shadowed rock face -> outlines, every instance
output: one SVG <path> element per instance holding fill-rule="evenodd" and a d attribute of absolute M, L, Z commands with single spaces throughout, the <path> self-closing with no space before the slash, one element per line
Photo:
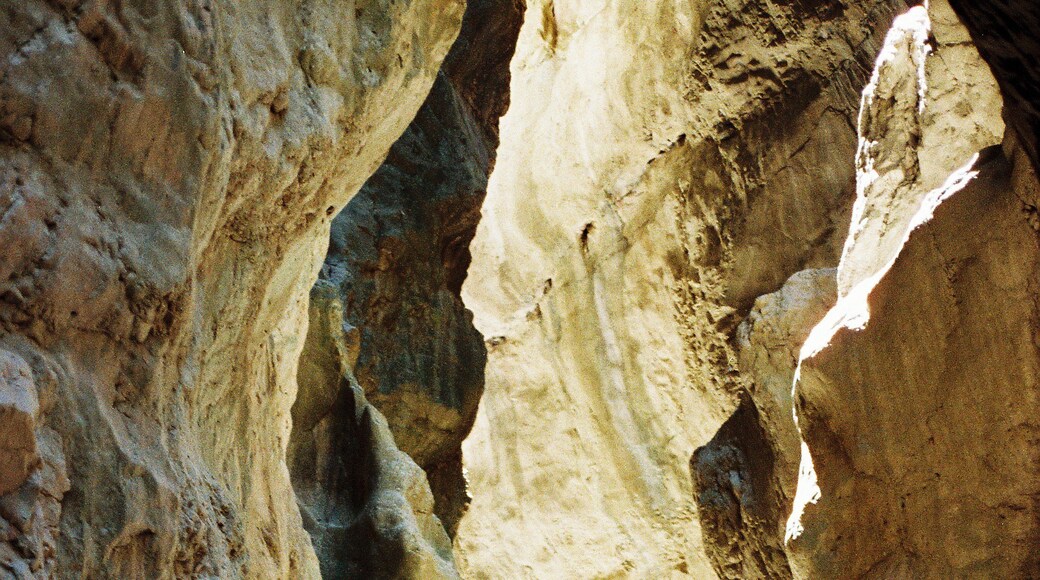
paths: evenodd
<path fill-rule="evenodd" d="M 1035 210 L 1040 187 L 1013 125 L 1004 134 L 998 111 L 1001 98 L 985 65 L 943 2 L 932 1 L 927 12 L 917 7 L 893 26 L 863 99 L 858 155 L 858 194 L 851 235 L 838 268 L 838 303 L 813 330 L 802 350 L 795 399 L 805 447 L 787 547 L 793 572 L 801 577 L 1034 577 L 1038 571 L 1037 490 L 1040 443 L 1037 439 L 1037 392 L 1040 364 L 1037 348 L 1038 226 Z"/>
<path fill-rule="evenodd" d="M 312 537 L 324 578 L 457 578 L 452 558 L 450 540 L 433 510 L 434 500 L 422 470 L 396 446 L 384 417 L 368 402 L 352 371 L 359 349 L 359 332 L 343 322 L 343 305 L 334 287 L 318 287 L 312 290 L 308 336 L 301 358 L 300 375 L 309 377 L 302 387 L 324 385 L 324 389 L 302 388 L 293 407 L 293 433 L 288 452 L 290 471 L 306 528 Z"/>
<path fill-rule="evenodd" d="M 786 518 L 786 506 L 776 492 L 776 461 L 770 436 L 763 428 L 758 411 L 751 400 L 745 400 L 709 443 L 696 451 L 691 461 L 691 471 L 697 496 L 699 520 L 707 551 L 722 578 L 787 578 L 791 576 L 781 538 L 777 533 L 778 523 Z"/>
<path fill-rule="evenodd" d="M 497 144 L 498 119 L 508 105 L 509 64 L 523 9 L 511 0 L 471 0 L 468 5 L 460 35 L 422 108 L 375 174 L 333 222 L 330 247 L 312 296 L 311 315 L 314 319 L 337 318 L 341 321 L 311 328 L 299 375 L 301 398 L 308 396 L 312 403 L 295 407 L 294 417 L 320 413 L 333 423 L 320 429 L 352 429 L 354 414 L 339 415 L 332 407 L 343 376 L 363 390 L 371 413 L 384 415 L 397 446 L 425 470 L 436 499 L 436 512 L 451 534 L 468 500 L 461 468 L 460 444 L 470 429 L 483 388 L 485 356 L 483 341 L 458 295 L 470 261 L 468 246 L 475 230 Z M 357 505 L 367 500 L 356 492 L 337 491 L 364 474 L 363 467 L 336 455 L 348 449 L 310 449 L 311 443 L 301 443 L 303 471 L 293 471 L 297 489 L 310 490 L 300 498 L 305 512 L 322 512 L 309 527 L 314 537 L 328 537 L 330 558 L 341 539 L 332 528 L 357 517 Z M 320 439 L 315 422 L 298 420 L 294 440 Z M 335 347 L 343 327 L 349 328 L 353 348 Z M 366 452 L 391 455 L 395 463 L 405 456 L 391 446 Z M 314 372 L 314 365 L 333 365 L 337 372 Z M 315 479 L 315 471 L 328 468 L 336 473 Z M 328 358 L 343 358 L 335 366 Z"/>
<path fill-rule="evenodd" d="M 1003 97 L 1005 121 L 1016 131 L 1016 139 L 1032 161 L 1035 168 L 1040 168 L 1040 65 L 1040 33 L 1040 4 L 1031 0 L 992 0 L 984 2 L 974 2 L 963 0 L 951 0 L 950 4 L 971 33 L 972 40 L 999 83 Z"/>
<path fill-rule="evenodd" d="M 461 24 L 462 3 L 446 0 L 344 2 L 183 0 L 61 1 L 24 0 L 0 6 L 0 397 L 0 575 L 133 578 L 240 577 L 317 577 L 319 567 L 294 498 L 285 461 L 298 358 L 307 321 L 307 297 L 325 251 L 331 219 L 374 171 L 421 104 Z"/>

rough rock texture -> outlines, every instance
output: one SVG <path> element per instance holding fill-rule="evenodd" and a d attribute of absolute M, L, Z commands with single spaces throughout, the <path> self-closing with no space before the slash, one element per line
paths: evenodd
<path fill-rule="evenodd" d="M 865 92 L 860 120 L 861 145 L 857 157 L 859 191 L 851 235 L 838 270 L 838 303 L 812 332 L 802 351 L 796 394 L 799 422 L 805 445 L 794 513 L 788 527 L 792 569 L 800 577 L 1034 577 L 1039 569 L 1036 483 L 1040 464 L 1036 396 L 1040 359 L 1037 355 L 1038 221 L 1035 211 L 1040 185 L 1012 130 L 1005 135 L 1004 148 L 984 146 L 998 141 L 1001 130 L 998 89 L 945 4 L 932 0 L 929 16 L 921 7 L 901 18 L 890 32 L 870 86 Z"/>
<path fill-rule="evenodd" d="M 694 450 L 710 441 L 747 393 L 748 377 L 741 375 L 734 345 L 737 326 L 759 295 L 778 290 L 791 273 L 836 264 L 854 192 L 855 117 L 859 94 L 898 2 L 590 2 L 530 1 L 512 64 L 511 107 L 502 120 L 498 161 L 490 180 L 463 296 L 489 346 L 485 393 L 473 432 L 462 448 L 473 502 L 456 535 L 456 557 L 463 575 L 477 577 L 710 576 L 725 563 L 711 561 L 702 543 L 689 462 Z"/>
<path fill-rule="evenodd" d="M 331 242 L 311 304 L 312 313 L 332 306 L 347 325 L 356 329 L 359 348 L 349 352 L 356 360 L 344 361 L 343 367 L 355 376 L 373 405 L 386 417 L 398 446 L 426 470 L 437 500 L 437 513 L 452 534 L 467 501 L 459 448 L 472 425 L 484 384 L 485 347 L 458 295 L 470 261 L 469 244 L 476 227 L 498 138 L 498 120 L 508 105 L 509 62 L 521 20 L 522 8 L 510 0 L 469 0 L 461 31 L 427 100 L 378 171 L 333 222 Z M 339 386 L 322 375 L 311 375 L 307 369 L 307 356 L 327 357 L 318 345 L 306 347 L 299 377 L 301 391 L 334 392 Z M 336 339 L 311 331 L 312 339 L 331 346 Z M 344 512 L 349 515 L 354 500 L 344 497 Z M 338 333 L 341 325 L 327 325 L 329 332 Z M 348 425 L 354 417 L 343 416 Z"/>
<path fill-rule="evenodd" d="M 1004 101 L 1004 119 L 1015 132 L 1015 138 L 1025 150 L 1034 163 L 1034 169 L 1040 168 L 1040 67 L 1036 65 L 1040 60 L 1040 4 L 1032 0 L 988 0 L 984 3 L 967 0 L 951 0 L 950 3 L 970 32 L 975 45 L 983 58 L 990 66 L 1000 86 Z"/>
<path fill-rule="evenodd" d="M 316 577 L 319 568 L 294 499 L 284 458 L 296 385 L 297 360 L 307 325 L 306 301 L 325 250 L 331 218 L 373 172 L 423 100 L 461 22 L 462 2 L 443 0 L 339 2 L 186 0 L 60 1 L 27 0 L 0 5 L 0 288 L 0 411 L 10 436 L 3 445 L 2 489 L 0 500 L 0 569 L 9 574 L 63 577 Z"/>
<path fill-rule="evenodd" d="M 742 373 L 749 378 L 748 395 L 711 441 L 696 451 L 691 464 L 705 546 L 720 576 L 728 578 L 783 578 L 792 576 L 783 544 L 785 526 L 795 492 L 800 455 L 800 438 L 793 417 L 791 386 L 798 360 L 798 350 L 813 327 L 835 302 L 835 269 L 812 269 L 794 274 L 779 291 L 758 298 L 753 309 L 738 329 L 739 362 Z"/>
<path fill-rule="evenodd" d="M 1010 163 L 999 150 L 991 150 L 978 166 L 979 176 L 937 209 L 933 219 L 913 232 L 895 263 L 869 296 L 870 320 L 863 331 L 840 330 L 822 352 L 803 363 L 798 389 L 800 422 L 812 457 L 821 498 L 806 508 L 800 522 L 806 531 L 792 542 L 799 571 L 807 577 L 827 577 L 835 574 L 880 577 L 1034 577 L 1040 565 L 1035 547 L 1040 537 L 1036 482 L 1040 474 L 1036 391 L 1040 367 L 1036 344 L 1038 248 L 1035 214 L 1024 210 L 1024 204 L 1036 205 L 1038 189 L 1024 154 Z"/>

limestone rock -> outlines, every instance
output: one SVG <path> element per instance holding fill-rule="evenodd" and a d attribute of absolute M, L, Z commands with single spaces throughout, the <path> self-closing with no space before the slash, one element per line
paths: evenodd
<path fill-rule="evenodd" d="M 383 164 L 333 222 L 330 246 L 311 305 L 312 310 L 334 305 L 345 323 L 357 329 L 359 346 L 346 366 L 364 389 L 367 398 L 387 419 L 397 445 L 426 470 L 437 500 L 437 512 L 451 534 L 468 500 L 462 473 L 460 444 L 471 428 L 484 383 L 485 350 L 482 336 L 473 328 L 471 316 L 458 296 L 470 259 L 468 247 L 476 226 L 498 140 L 498 120 L 508 104 L 509 63 L 523 11 L 513 0 L 470 0 L 460 33 L 424 105 Z M 300 375 L 301 390 L 328 391 L 322 377 L 308 374 L 305 359 Z M 316 348 L 306 348 L 304 356 L 326 356 Z M 336 288 L 340 298 L 332 302 L 323 297 Z M 313 339 L 328 345 L 331 337 L 315 335 Z"/>
<path fill-rule="evenodd" d="M 1039 187 L 1028 159 L 1009 130 L 1003 149 L 984 146 L 997 141 L 999 95 L 980 60 L 942 2 L 933 1 L 928 12 L 918 7 L 895 23 L 863 101 L 857 206 L 851 235 L 838 270 L 839 302 L 812 332 L 802 351 L 796 394 L 799 422 L 805 444 L 788 549 L 796 577 L 1030 577 L 1039 568 L 1035 548 L 1035 432 L 1037 370 L 1036 331 L 1037 222 L 1033 214 Z M 925 56 L 930 26 L 936 56 Z"/>
<path fill-rule="evenodd" d="M 836 282 L 834 268 L 801 271 L 792 276 L 779 291 L 758 298 L 753 309 L 741 324 L 737 333 L 740 369 L 749 382 L 747 395 L 736 412 L 726 421 L 712 440 L 695 452 L 691 466 L 705 547 L 720 576 L 728 578 L 782 578 L 792 577 L 783 541 L 785 525 L 795 493 L 800 455 L 800 439 L 793 415 L 791 386 L 798 360 L 798 349 L 814 326 L 834 303 Z"/>
<path fill-rule="evenodd" d="M 488 345 L 485 394 L 463 453 L 473 502 L 456 535 L 456 557 L 463 575 L 477 577 L 711 576 L 714 569 L 703 545 L 689 466 L 694 450 L 710 442 L 747 391 L 734 346 L 736 329 L 757 296 L 778 290 L 790 275 L 804 268 L 833 266 L 837 261 L 854 192 L 855 115 L 860 88 L 898 3 L 597 2 L 529 1 L 513 62 L 510 109 L 501 121 L 501 143 L 474 242 L 463 297 Z"/>
<path fill-rule="evenodd" d="M 6 2 L 0 10 L 0 248 L 0 348 L 26 360 L 41 403 L 34 427 L 41 464 L 23 485 L 0 500 L 13 508 L 2 533 L 23 551 L 14 560 L 6 547 L 0 568 L 55 577 L 316 577 L 319 567 L 296 505 L 285 460 L 308 297 L 326 247 L 331 218 L 372 173 L 420 106 L 459 27 L 463 3 L 452 0 L 374 1 L 364 3 L 200 0 L 28 1 Z M 69 491 L 62 493 L 61 470 L 67 470 Z"/>
<path fill-rule="evenodd" d="M 792 542 L 799 572 L 806 577 L 852 574 L 882 577 L 1030 577 L 1038 568 L 1036 541 L 1035 469 L 1038 364 L 1036 334 L 1037 235 L 1022 201 L 1036 202 L 1035 176 L 1018 178 L 1034 182 L 1030 192 L 1016 188 L 1014 175 L 1029 165 L 1023 154 L 1011 164 L 999 150 L 989 150 L 976 168 L 978 176 L 936 209 L 933 219 L 913 231 L 894 264 L 869 295 L 870 320 L 863 330 L 840 329 L 827 348 L 803 363 L 798 390 L 800 424 L 813 461 L 821 497 L 800 518 L 805 531 Z"/>
<path fill-rule="evenodd" d="M 31 372 L 26 362 L 15 354 L 5 351 L 0 351 L 0 496 L 15 490 L 26 480 L 40 460 L 36 443 L 35 427 L 39 414 L 39 403 Z"/>
<path fill-rule="evenodd" d="M 973 2 L 966 0 L 949 0 L 952 6 L 971 33 L 972 40 L 983 58 L 989 65 L 1000 86 L 1004 103 L 1004 118 L 1015 133 L 1015 139 L 1025 151 L 1034 164 L 1034 169 L 1040 168 L 1040 67 L 1035 66 L 1040 58 L 1040 4 L 1029 0 L 992 0 L 985 2 Z"/>
<path fill-rule="evenodd" d="M 397 448 L 384 417 L 367 402 L 350 366 L 357 360 L 359 346 L 357 330 L 343 323 L 343 306 L 334 287 L 318 285 L 313 292 L 308 336 L 301 359 L 299 397 L 293 407 L 293 434 L 288 452 L 290 474 L 303 516 L 304 525 L 313 540 L 324 578 L 457 578 L 451 554 L 451 542 L 437 517 L 433 513 L 434 501 L 423 471 L 405 454 Z"/>

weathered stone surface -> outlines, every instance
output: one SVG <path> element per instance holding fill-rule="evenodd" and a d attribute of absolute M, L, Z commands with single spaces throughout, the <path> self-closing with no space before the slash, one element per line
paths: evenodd
<path fill-rule="evenodd" d="M 34 426 L 40 465 L 19 489 L 2 497 L 5 546 L 0 564 L 6 571 L 60 577 L 316 577 L 319 569 L 291 490 L 285 460 L 298 359 L 306 326 L 306 302 L 325 250 L 331 218 L 373 172 L 420 105 L 459 27 L 463 3 L 449 0 L 338 2 L 183 0 L 174 2 L 26 0 L 0 6 L 0 248 L 0 348 L 26 360 L 41 404 Z"/>
<path fill-rule="evenodd" d="M 1038 230 L 1035 210 L 1039 186 L 1027 157 L 1009 130 L 1003 149 L 983 146 L 997 141 L 999 97 L 993 81 L 943 3 L 932 0 L 929 12 L 915 8 L 892 28 L 864 99 L 860 125 L 859 192 L 851 236 L 838 269 L 838 303 L 814 330 L 802 350 L 796 399 L 805 448 L 794 514 L 789 525 L 791 563 L 797 577 L 1032 577 L 1038 569 L 1035 490 L 1037 478 L 1036 389 L 1040 360 L 1036 353 Z M 926 56 L 930 26 L 935 56 Z"/>
<path fill-rule="evenodd" d="M 835 302 L 835 269 L 804 270 L 794 275 L 776 292 L 759 297 L 737 331 L 740 370 L 748 381 L 748 394 L 740 406 L 709 443 L 695 452 L 691 465 L 698 501 L 698 510 L 705 546 L 720 576 L 726 578 L 782 578 L 791 576 L 783 541 L 785 525 L 795 492 L 800 454 L 800 439 L 793 415 L 791 386 L 798 360 L 798 350 L 813 327 Z"/>
<path fill-rule="evenodd" d="M 800 423 L 812 457 L 821 497 L 800 518 L 805 531 L 793 541 L 798 571 L 808 578 L 840 574 L 882 577 L 1031 577 L 1038 568 L 1036 491 L 1038 446 L 1036 436 L 1038 360 L 1036 349 L 1038 248 L 1035 221 L 1022 205 L 1036 203 L 1035 176 L 1018 178 L 1034 184 L 1029 192 L 1020 190 L 1013 175 L 1029 165 L 1023 153 L 1013 164 L 991 149 L 977 168 L 979 176 L 936 209 L 934 218 L 914 231 L 896 261 L 869 296 L 870 320 L 862 331 L 839 330 L 825 350 L 803 362 L 798 390 Z"/>
<path fill-rule="evenodd" d="M 433 513 L 434 501 L 423 471 L 396 446 L 385 419 L 366 400 L 362 389 L 354 377 L 352 366 L 358 358 L 359 340 L 357 329 L 344 324 L 343 306 L 335 288 L 319 284 L 313 291 L 308 336 L 301 358 L 299 396 L 293 407 L 293 432 L 288 454 L 293 486 L 300 504 L 305 528 L 310 533 L 325 578 L 456 578 L 449 537 Z"/>
<path fill-rule="evenodd" d="M 39 401 L 29 365 L 20 357 L 7 351 L 0 351 L 0 496 L 15 490 L 24 482 L 35 468 L 40 460 L 36 442 L 35 428 L 39 413 Z"/>
<path fill-rule="evenodd" d="M 952 6 L 971 33 L 972 40 L 983 58 L 989 65 L 1000 86 L 1004 103 L 1004 119 L 1016 134 L 1016 138 L 1033 162 L 1035 169 L 1040 169 L 1040 69 L 1037 65 L 1040 59 L 1040 3 L 1030 0 L 989 0 L 985 2 L 974 2 L 967 0 L 949 0 Z"/>
<path fill-rule="evenodd" d="M 733 344 L 737 326 L 758 295 L 778 290 L 794 271 L 836 264 L 854 191 L 855 116 L 860 88 L 898 3 L 596 2 L 529 2 L 512 67 L 511 105 L 501 124 L 501 144 L 473 246 L 473 261 L 462 294 L 489 346 L 485 393 L 473 432 L 462 448 L 473 500 L 456 537 L 456 558 L 464 575 L 479 577 L 711 576 L 714 570 L 702 544 L 689 461 L 695 449 L 709 442 L 735 409 L 746 388 Z"/>
<path fill-rule="evenodd" d="M 508 105 L 509 65 L 523 10 L 512 0 L 470 0 L 461 31 L 423 107 L 378 170 L 332 224 L 331 244 L 315 292 L 323 296 L 336 291 L 339 300 L 312 299 L 311 310 L 334 305 L 345 323 L 357 329 L 359 349 L 351 353 L 358 361 L 345 361 L 370 401 L 387 419 L 398 446 L 426 470 L 437 501 L 437 513 L 452 534 L 468 499 L 462 472 L 460 444 L 471 428 L 484 383 L 485 350 L 482 336 L 473 328 L 471 316 L 458 296 L 470 262 L 469 245 L 476 226 L 498 140 L 498 119 Z M 300 374 L 301 390 L 328 391 L 322 377 L 307 374 L 305 361 Z M 304 351 L 320 357 L 327 356 L 310 347 Z M 316 336 L 312 339 L 329 343 L 330 337 Z"/>

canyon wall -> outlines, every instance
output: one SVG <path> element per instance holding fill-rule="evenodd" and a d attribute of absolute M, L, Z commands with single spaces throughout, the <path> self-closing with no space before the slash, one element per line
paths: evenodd
<path fill-rule="evenodd" d="M 890 33 L 863 101 L 858 155 L 858 197 L 850 236 L 837 271 L 838 303 L 812 332 L 801 353 L 795 396 L 804 447 L 795 511 L 789 526 L 791 561 L 799 577 L 1033 577 L 1040 571 L 1037 490 L 1040 443 L 1037 438 L 1037 306 L 1038 258 L 1037 179 L 1020 135 L 1030 135 L 1020 103 L 1007 103 L 1003 116 L 1015 124 L 1004 133 L 997 86 L 966 32 L 944 2 L 932 2 L 928 11 L 918 7 L 901 19 Z M 1020 79 L 1006 79 L 1000 84 L 1005 97 L 1016 94 L 1007 88 Z M 1007 60 L 992 68 L 999 75 L 1011 66 Z"/>
<path fill-rule="evenodd" d="M 310 301 L 311 323 L 299 370 L 299 398 L 294 407 L 290 469 L 307 528 L 315 540 L 324 576 L 454 577 L 449 537 L 468 501 L 461 463 L 461 442 L 470 430 L 484 385 L 485 347 L 458 295 L 470 261 L 469 249 L 498 141 L 498 119 L 508 106 L 509 63 L 524 7 L 513 0 L 469 0 L 459 35 L 423 106 L 381 166 L 332 223 L 329 250 Z M 362 433 L 366 428 L 381 433 L 376 439 Z"/>
<path fill-rule="evenodd" d="M 419 108 L 460 26 L 464 3 L 446 0 L 344 2 L 183 0 L 177 2 L 30 0 L 0 6 L 0 50 L 4 55 L 0 87 L 0 270 L 0 571 L 18 577 L 317 577 L 319 565 L 297 508 L 285 460 L 300 352 L 307 327 L 307 297 L 326 249 L 331 219 L 373 172 Z M 386 435 L 359 422 L 375 439 Z"/>
<path fill-rule="evenodd" d="M 456 560 L 468 577 L 712 576 L 722 567 L 716 534 L 726 506 L 710 504 L 711 483 L 732 471 L 719 465 L 694 466 L 702 489 L 696 491 L 689 460 L 751 396 L 752 383 L 738 359 L 738 329 L 760 295 L 777 291 L 794 272 L 837 264 L 855 193 L 856 118 L 859 98 L 892 17 L 906 6 L 897 2 L 590 2 L 530 1 L 511 68 L 511 107 L 500 123 L 501 143 L 474 242 L 463 297 L 488 345 L 485 390 L 473 432 L 462 447 L 473 501 L 456 534 Z M 766 544 L 782 552 L 784 511 L 772 505 L 765 511 Z M 783 554 L 762 573 L 790 574 Z M 797 450 L 785 456 L 795 469 Z"/>
<path fill-rule="evenodd" d="M 256 0 L 26 0 L 0 5 L 0 415 L 0 577 L 500 578 L 673 577 L 1032 577 L 1040 573 L 1040 441 L 1038 431 L 1040 244 L 1040 66 L 1040 7 L 1027 0 L 937 0 L 910 10 L 903 0 L 469 0 Z"/>
<path fill-rule="evenodd" d="M 1014 2 L 981 8 L 958 6 L 997 74 L 996 81 L 949 4 L 935 0 L 900 17 L 883 47 L 879 41 L 902 6 L 786 5 L 783 15 L 801 15 L 795 27 L 752 2 L 682 12 L 672 4 L 595 8 L 558 1 L 530 5 L 513 64 L 513 107 L 502 121 L 502 141 L 463 294 L 489 347 L 486 392 L 464 458 L 474 499 L 455 540 L 462 573 L 475 577 L 714 575 L 729 578 L 826 577 L 1029 576 L 1037 570 L 1036 544 L 1035 331 L 1036 181 L 1029 158 L 1035 155 L 1032 8 L 1013 24 Z M 677 34 L 642 33 L 650 21 Z M 983 23 L 1007 24 L 989 39 Z"/>

